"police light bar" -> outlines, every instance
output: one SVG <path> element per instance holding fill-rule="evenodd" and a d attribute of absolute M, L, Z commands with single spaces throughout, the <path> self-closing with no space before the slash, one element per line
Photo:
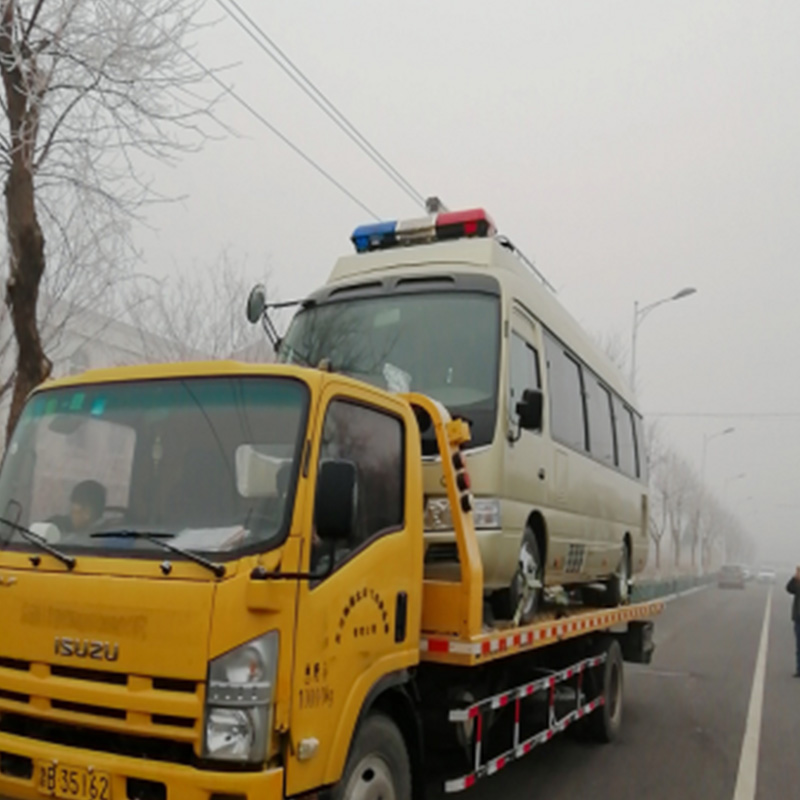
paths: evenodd
<path fill-rule="evenodd" d="M 355 229 L 351 237 L 357 253 L 361 253 L 403 245 L 410 245 L 472 237 L 489 237 L 495 235 L 496 229 L 490 216 L 481 208 L 455 212 L 445 212 L 421 218 L 399 221 L 385 221 L 363 225 Z"/>

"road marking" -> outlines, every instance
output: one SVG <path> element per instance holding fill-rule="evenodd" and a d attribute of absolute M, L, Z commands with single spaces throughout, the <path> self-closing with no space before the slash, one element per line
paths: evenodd
<path fill-rule="evenodd" d="M 765 679 L 772 590 L 770 590 L 767 599 L 749 704 L 733 800 L 754 800 L 756 793 L 758 760 Z"/>
<path fill-rule="evenodd" d="M 702 585 L 696 586 L 678 593 L 674 593 L 658 598 L 653 598 L 667 603 L 677 599 L 691 595 L 703 590 L 710 588 L 710 584 L 704 584 Z"/>

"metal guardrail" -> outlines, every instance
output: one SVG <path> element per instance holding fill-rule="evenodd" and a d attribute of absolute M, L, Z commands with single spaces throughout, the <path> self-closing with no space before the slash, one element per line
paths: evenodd
<path fill-rule="evenodd" d="M 680 593 L 696 587 L 715 583 L 717 579 L 716 572 L 699 576 L 687 575 L 641 581 L 634 583 L 631 595 L 631 602 L 639 602 L 652 600 L 662 597 Z"/>

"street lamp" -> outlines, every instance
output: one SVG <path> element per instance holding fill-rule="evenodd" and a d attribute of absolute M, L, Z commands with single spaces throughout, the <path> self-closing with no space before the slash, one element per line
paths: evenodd
<path fill-rule="evenodd" d="M 637 332 L 640 325 L 646 316 L 656 307 L 665 303 L 681 299 L 693 294 L 697 291 L 694 287 L 685 287 L 673 295 L 654 302 L 640 308 L 638 301 L 635 301 L 634 306 L 632 333 L 631 358 L 630 385 L 632 389 L 635 388 Z"/>

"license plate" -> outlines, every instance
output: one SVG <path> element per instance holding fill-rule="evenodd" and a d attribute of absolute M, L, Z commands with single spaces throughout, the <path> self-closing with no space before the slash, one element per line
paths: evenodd
<path fill-rule="evenodd" d="M 36 787 L 41 794 L 51 796 L 65 800 L 112 800 L 110 774 L 80 767 L 41 761 L 36 763 Z"/>

